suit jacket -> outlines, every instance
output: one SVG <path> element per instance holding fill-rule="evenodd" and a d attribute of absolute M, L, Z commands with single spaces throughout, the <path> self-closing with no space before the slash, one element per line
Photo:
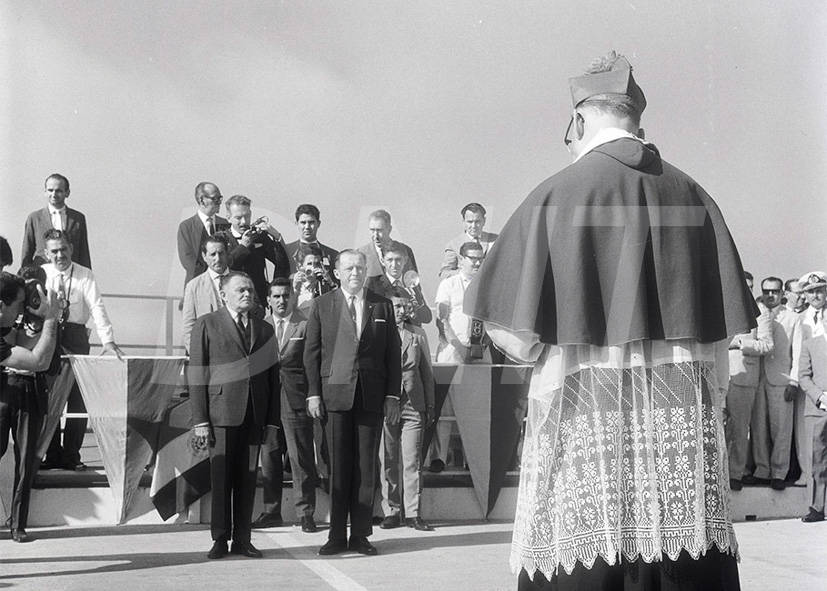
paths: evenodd
<path fill-rule="evenodd" d="M 426 412 L 428 406 L 434 406 L 434 378 L 430 360 L 430 353 L 427 338 L 423 329 L 406 323 L 402 333 L 402 389 L 416 411 Z"/>
<path fill-rule="evenodd" d="M 322 263 L 325 268 L 332 278 L 336 281 L 333 271 L 335 267 L 335 260 L 338 255 L 338 251 L 330 247 L 319 242 L 318 245 L 322 251 L 323 255 Z M 297 260 L 298 250 L 301 243 L 299 240 L 286 244 L 285 249 L 289 258 L 290 272 L 292 274 L 296 272 L 297 266 L 301 265 L 301 261 Z"/>
<path fill-rule="evenodd" d="M 193 424 L 209 423 L 214 427 L 232 427 L 241 425 L 246 415 L 248 400 L 252 400 L 254 420 L 257 426 L 262 428 L 266 425 L 278 426 L 280 422 L 280 406 L 277 394 L 279 390 L 279 379 L 277 359 L 278 354 L 272 326 L 253 315 L 248 316 L 251 330 L 251 344 L 249 352 L 244 349 L 242 337 L 229 310 L 224 307 L 196 319 L 191 338 L 191 348 L 188 372 Z"/>
<path fill-rule="evenodd" d="M 31 265 L 40 266 L 49 262 L 44 256 L 45 244 L 43 237 L 44 233 L 53 228 L 49 209 L 47 207 L 30 213 L 26 220 L 24 234 L 21 261 L 21 266 Z M 85 216 L 80 211 L 66 207 L 66 225 L 65 232 L 72 247 L 72 261 L 91 269 L 91 262 Z"/>
<path fill-rule="evenodd" d="M 287 320 L 283 341 L 279 348 L 279 364 L 280 382 L 282 395 L 286 397 L 290 408 L 294 410 L 302 410 L 306 408 L 306 401 L 308 388 L 303 359 L 305 344 L 305 338 L 307 322 L 307 318 L 295 309 Z M 275 321 L 272 315 L 268 315 L 267 322 L 275 329 Z"/>
<path fill-rule="evenodd" d="M 367 265 L 367 277 L 370 278 L 376 276 L 385 274 L 385 271 L 377 252 L 372 241 L 371 242 L 358 248 L 357 251 L 363 253 L 366 259 Z M 410 269 L 418 272 L 417 266 L 413 252 L 410 247 L 402 243 L 407 253 L 408 261 L 403 270 L 403 274 Z"/>
<path fill-rule="evenodd" d="M 458 258 L 461 246 L 470 240 L 464 232 L 446 244 L 444 251 L 442 264 L 439 273 L 440 280 L 458 273 Z M 479 238 L 479 242 L 483 249 L 483 253 L 487 255 L 490 248 L 499 234 L 483 231 Z"/>
<path fill-rule="evenodd" d="M 208 236 L 207 231 L 197 213 L 181 222 L 178 229 L 177 240 L 179 259 L 186 272 L 184 284 L 185 286 L 195 277 L 205 272 L 207 267 L 201 255 L 201 249 Z M 230 226 L 228 220 L 216 215 L 215 218 L 216 232 L 227 230 Z"/>
<path fill-rule="evenodd" d="M 186 284 L 182 310 L 182 342 L 188 354 L 190 350 L 190 337 L 195 320 L 199 317 L 217 310 L 223 307 L 223 303 L 209 273 L 204 272 Z"/>
<path fill-rule="evenodd" d="M 801 322 L 799 314 L 783 305 L 780 305 L 773 310 L 772 317 L 772 334 L 773 346 L 772 351 L 763 356 L 763 375 L 769 384 L 779 386 L 797 382 L 801 343 Z"/>
<path fill-rule="evenodd" d="M 773 342 L 772 319 L 770 312 L 765 306 L 760 305 L 761 314 L 758 318 L 758 326 L 747 335 L 741 335 L 734 338 L 740 340 L 740 349 L 729 349 L 730 382 L 735 385 L 749 387 L 757 387 L 760 379 L 761 363 L 761 357 L 773 351 Z"/>
<path fill-rule="evenodd" d="M 827 389 L 827 334 L 822 333 L 803 342 L 800 362 L 799 385 L 806 394 L 805 411 L 805 416 L 818 417 L 823 417 L 827 412 L 816 407 L 816 403 L 820 397 Z"/>
<path fill-rule="evenodd" d="M 230 269 L 247 273 L 252 279 L 260 305 L 266 305 L 267 291 L 269 283 L 266 274 L 266 261 L 269 260 L 274 266 L 273 278 L 280 277 L 289 277 L 289 260 L 283 245 L 264 232 L 258 234 L 249 248 L 244 246 L 228 230 L 226 234 L 229 244 L 229 265 Z"/>
<path fill-rule="evenodd" d="M 418 301 L 426 304 L 414 310 L 414 315 L 411 319 L 411 324 L 418 326 L 430 323 L 434 317 L 431 309 L 427 304 L 421 289 L 421 285 L 417 285 L 413 290 Z M 385 272 L 382 275 L 370 277 L 366 285 L 367 289 L 376 293 L 390 300 L 393 287 Z"/>
<path fill-rule="evenodd" d="M 365 289 L 361 337 L 357 340 L 355 327 L 350 317 L 343 290 L 335 290 L 314 299 L 311 305 L 307 323 L 304 362 L 308 383 L 308 397 L 321 396 L 328 411 L 347 411 L 353 408 L 357 380 L 361 383 L 364 409 L 371 412 L 382 412 L 386 396 L 399 396 L 401 384 L 401 353 L 399 333 L 396 329 L 392 304 L 386 299 Z"/>

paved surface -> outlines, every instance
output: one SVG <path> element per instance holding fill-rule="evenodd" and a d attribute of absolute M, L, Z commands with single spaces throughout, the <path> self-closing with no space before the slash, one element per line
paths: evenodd
<path fill-rule="evenodd" d="M 387 531 L 378 529 L 372 538 L 381 555 L 369 558 L 352 553 L 326 558 L 317 557 L 316 551 L 326 538 L 326 532 L 303 534 L 296 526 L 254 531 L 253 542 L 265 553 L 262 559 L 230 557 L 215 562 L 205 559 L 210 545 L 208 527 L 188 525 L 36 528 L 29 530 L 35 540 L 26 544 L 14 544 L 5 530 L 0 541 L 0 589 L 31 590 L 199 590 L 227 587 L 239 591 L 263 589 L 360 591 L 365 590 L 498 590 L 515 588 L 515 578 L 507 569 L 511 523 L 460 522 L 439 524 L 436 532 L 419 532 L 404 528 Z M 742 556 L 740 571 L 743 590 L 827 590 L 827 523 L 804 524 L 797 520 L 740 523 L 736 525 Z"/>

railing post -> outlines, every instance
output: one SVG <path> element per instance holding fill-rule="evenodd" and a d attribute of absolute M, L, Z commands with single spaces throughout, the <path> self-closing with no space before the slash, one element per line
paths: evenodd
<path fill-rule="evenodd" d="M 169 297 L 165 301 L 166 338 L 165 346 L 166 356 L 173 356 L 173 309 L 174 299 Z"/>

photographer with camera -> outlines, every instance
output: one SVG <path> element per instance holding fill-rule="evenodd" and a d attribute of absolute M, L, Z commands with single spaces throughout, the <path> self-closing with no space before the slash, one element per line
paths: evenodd
<path fill-rule="evenodd" d="M 270 261 L 274 266 L 273 277 L 289 277 L 290 270 L 288 257 L 284 247 L 281 234 L 268 223 L 268 218 L 264 216 L 252 221 L 251 200 L 244 195 L 235 195 L 226 201 L 226 212 L 232 228 L 226 233 L 229 246 L 229 266 L 231 270 L 243 272 L 250 276 L 253 282 L 258 305 L 263 307 L 267 300 L 267 291 L 269 283 L 266 271 L 266 261 Z"/>
<path fill-rule="evenodd" d="M 89 320 L 93 320 L 103 347 L 103 353 L 115 354 L 120 360 L 124 354 L 114 341 L 113 330 L 94 276 L 91 270 L 73 261 L 73 250 L 64 232 L 52 228 L 44 234 L 45 254 L 49 264 L 43 266 L 47 276 L 47 287 L 56 293 L 62 310 L 60 317 L 61 328 L 60 344 L 63 354 L 89 355 L 91 349 L 87 324 Z M 63 432 L 63 443 L 61 447 L 61 432 L 58 426 L 41 469 L 63 469 L 81 471 L 86 469 L 80 458 L 80 452 L 86 431 L 87 418 L 67 418 Z M 69 413 L 85 413 L 86 409 L 78 385 L 73 383 L 67 401 Z"/>
<path fill-rule="evenodd" d="M 391 240 L 382 249 L 383 256 L 381 263 L 385 271 L 383 275 L 374 276 L 369 278 L 366 287 L 373 292 L 390 299 L 396 288 L 405 289 L 409 295 L 412 312 L 408 321 L 413 325 L 418 326 L 430 323 L 433 318 L 433 314 L 424 297 L 417 272 L 411 269 L 404 271 L 408 266 L 408 250 L 405 245 L 397 241 Z"/>
<path fill-rule="evenodd" d="M 47 393 L 40 372 L 45 371 L 51 363 L 55 350 L 60 309 L 53 293 L 47 294 L 42 285 L 4 272 L 0 272 L 0 380 L 0 458 L 8 448 L 10 432 L 13 436 L 16 460 L 15 486 L 9 518 L 6 523 L 11 529 L 12 540 L 23 543 L 29 540 L 26 530 L 30 492 L 37 462 L 36 445 L 42 420 L 46 413 Z M 22 312 L 23 320 L 18 322 Z"/>
<path fill-rule="evenodd" d="M 323 251 L 317 246 L 313 244 L 304 244 L 299 247 L 296 256 L 300 262 L 297 270 L 292 277 L 293 290 L 296 295 L 296 306 L 302 313 L 306 313 L 310 306 L 310 302 L 315 298 L 323 294 L 338 288 L 338 285 L 326 270 L 323 263 Z"/>

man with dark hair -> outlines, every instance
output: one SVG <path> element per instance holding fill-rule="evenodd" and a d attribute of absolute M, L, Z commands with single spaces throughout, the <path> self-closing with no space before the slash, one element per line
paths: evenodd
<path fill-rule="evenodd" d="M 378 551 L 367 539 L 371 534 L 377 452 L 383 412 L 387 421 L 394 424 L 398 421 L 401 378 L 401 355 L 399 334 L 396 330 L 392 305 L 388 300 L 364 289 L 366 268 L 364 255 L 354 250 L 345 250 L 339 253 L 335 271 L 342 287 L 314 299 L 308 316 L 304 360 L 308 384 L 308 413 L 314 418 L 325 419 L 331 459 L 330 524 L 328 540 L 319 550 L 320 555 L 338 554 L 348 548 L 365 555 L 375 555 Z M 351 524 L 349 543 L 347 535 L 348 516 Z"/>
<path fill-rule="evenodd" d="M 30 539 L 26 531 L 31 486 L 37 466 L 36 444 L 42 421 L 47 411 L 47 392 L 42 373 L 47 369 L 52 361 L 56 343 L 57 317 L 60 312 L 52 293 L 45 291 L 41 282 L 36 289 L 42 300 L 37 310 L 27 309 L 29 313 L 43 320 L 42 327 L 26 320 L 26 314 L 22 323 L 15 325 L 25 305 L 27 288 L 23 278 L 0 272 L 0 459 L 9 447 L 9 434 L 13 434 L 15 463 L 15 484 L 9 518 L 12 540 L 24 543 Z"/>
<path fill-rule="evenodd" d="M 486 210 L 481 204 L 472 202 L 464 206 L 461 211 L 464 227 L 464 232 L 452 240 L 445 246 L 442 264 L 439 274 L 440 280 L 458 273 L 458 259 L 460 246 L 467 242 L 476 242 L 481 246 L 484 254 L 486 254 L 497 237 L 497 234 L 483 231 L 486 221 Z"/>
<path fill-rule="evenodd" d="M 7 240 L 2 236 L 0 236 L 0 272 L 2 272 L 5 267 L 10 267 L 13 263 L 13 254 L 10 246 Z"/>
<path fill-rule="evenodd" d="M 781 278 L 770 276 L 761 281 L 763 305 L 768 309 L 771 320 L 773 347 L 763 358 L 760 368 L 760 380 L 750 423 L 750 434 L 753 456 L 756 467 L 752 475 L 743 479 L 745 484 L 771 483 L 772 489 L 783 490 L 790 463 L 794 413 L 794 399 L 798 389 L 798 379 L 801 344 L 801 321 L 798 313 L 781 304 L 783 286 Z"/>
<path fill-rule="evenodd" d="M 49 262 L 44 267 L 47 277 L 47 287 L 56 293 L 62 307 L 60 341 L 61 350 L 67 354 L 89 355 L 91 348 L 86 325 L 90 319 L 94 321 L 104 352 L 121 358 L 123 353 L 115 342 L 113 329 L 94 276 L 91 270 L 73 261 L 73 250 L 64 232 L 52 228 L 44 236 L 45 247 L 44 253 Z M 46 469 L 60 468 L 81 471 L 87 468 L 81 460 L 80 453 L 87 426 L 87 418 L 67 418 L 63 432 L 63 446 L 61 447 L 61 428 L 57 428 L 41 468 Z M 67 402 L 69 412 L 84 413 L 86 409 L 77 383 L 73 382 Z"/>
<path fill-rule="evenodd" d="M 391 240 L 383 250 L 382 266 L 386 270 L 384 274 L 369 278 L 366 288 L 389 299 L 394 288 L 408 289 L 411 296 L 412 315 L 409 321 L 416 326 L 430 323 L 433 317 L 432 312 L 426 301 L 417 274 L 415 282 L 408 286 L 404 284 L 404 270 L 408 264 L 407 247 L 399 242 Z"/>
<path fill-rule="evenodd" d="M 300 250 L 300 246 L 315 245 L 321 252 L 321 263 L 329 277 L 333 278 L 334 264 L 338 251 L 320 242 L 317 235 L 321 222 L 319 208 L 312 204 L 302 204 L 296 209 L 295 216 L 296 224 L 299 229 L 300 235 L 299 239 L 286 245 L 285 249 L 289 257 L 290 263 L 290 272 L 295 273 L 298 268 L 302 266 L 303 260 Z"/>
<path fill-rule="evenodd" d="M 298 266 L 292 277 L 293 288 L 296 296 L 295 306 L 304 313 L 309 309 L 311 300 L 338 287 L 338 283 L 333 275 L 327 269 L 323 262 L 325 255 L 321 248 L 316 244 L 301 244 L 296 252 L 295 257 L 298 262 Z"/>
<path fill-rule="evenodd" d="M 303 532 L 311 533 L 317 530 L 314 518 L 316 499 L 315 491 L 317 476 L 315 464 L 313 418 L 308 416 L 306 409 L 307 383 L 303 362 L 307 318 L 296 310 L 290 282 L 287 278 L 275 278 L 269 287 L 268 302 L 271 313 L 267 320 L 274 328 L 279 360 L 281 420 L 284 438 L 267 442 L 262 447 L 261 463 L 263 487 L 263 512 L 253 523 L 253 528 L 278 526 L 283 523 L 281 512 L 284 467 L 283 458 L 285 442 L 290 459 L 295 507 Z"/>
<path fill-rule="evenodd" d="M 72 248 L 74 261 L 91 270 L 91 261 L 85 216 L 81 212 L 67 207 L 65 203 L 70 193 L 69 181 L 65 176 L 55 173 L 45 179 L 45 195 L 47 199 L 47 207 L 33 212 L 28 216 L 25 225 L 21 262 L 21 266 L 34 265 L 40 266 L 48 262 L 44 255 L 45 243 L 43 236 L 50 228 L 63 231 L 69 244 Z"/>
<path fill-rule="evenodd" d="M 190 388 L 194 442 L 199 447 L 209 447 L 212 496 L 210 530 L 214 542 L 207 558 L 220 559 L 228 554 L 228 540 L 233 539 L 231 553 L 256 558 L 263 556 L 251 543 L 251 527 L 259 449 L 262 442 L 277 437 L 280 418 L 280 406 L 276 397 L 279 386 L 276 343 L 272 326 L 250 313 L 255 306 L 255 294 L 252 279 L 244 273 L 231 272 L 220 279 L 220 293 L 225 305 L 218 310 L 197 318 L 192 333 L 188 375 Z"/>
<path fill-rule="evenodd" d="M 488 335 L 512 358 L 533 364 L 511 562 L 519 577 L 519 589 L 610 589 L 639 587 L 738 590 L 737 545 L 731 520 L 720 402 L 727 383 L 726 348 L 730 337 L 755 327 L 756 305 L 744 283 L 740 258 L 716 204 L 696 182 L 661 158 L 655 146 L 644 141 L 639 119 L 647 103 L 627 60 L 613 51 L 592 63 L 585 75 L 569 79 L 573 109 L 565 142 L 575 162 L 540 184 L 518 208 L 504 227 L 465 294 L 465 313 L 484 321 Z"/>
<path fill-rule="evenodd" d="M 281 235 L 278 231 L 263 220 L 257 220 L 258 224 L 252 225 L 251 200 L 244 195 L 235 195 L 226 202 L 226 210 L 231 226 L 226 233 L 229 247 L 229 266 L 231 270 L 243 272 L 249 275 L 253 282 L 258 304 L 263 307 L 266 302 L 268 284 L 266 265 L 268 259 L 274 266 L 273 277 L 289 277 L 290 270 L 289 259 L 284 248 Z"/>
<path fill-rule="evenodd" d="M 182 338 L 186 353 L 190 352 L 190 334 L 196 319 L 201 316 L 223 307 L 223 302 L 219 293 L 219 279 L 229 273 L 228 263 L 229 259 L 227 239 L 221 232 L 207 237 L 201 247 L 201 257 L 206 265 L 207 272 L 194 277 L 186 286 L 182 310 Z"/>
<path fill-rule="evenodd" d="M 373 212 L 369 215 L 369 231 L 371 235 L 371 242 L 358 248 L 358 252 L 362 253 L 366 260 L 366 269 L 367 277 L 382 276 L 385 272 L 382 262 L 384 249 L 388 246 L 392 239 L 390 235 L 392 230 L 391 215 L 385 210 L 381 209 Z M 407 261 L 402 273 L 410 270 L 418 271 L 417 265 L 413 252 L 407 244 L 400 243 L 406 251 Z"/>
<path fill-rule="evenodd" d="M 230 226 L 228 220 L 217 215 L 219 211 L 223 198 L 219 189 L 215 184 L 208 182 L 200 182 L 195 189 L 195 199 L 198 209 L 195 215 L 182 221 L 179 225 L 177 235 L 177 244 L 179 260 L 185 271 L 184 287 L 193 279 L 207 270 L 207 266 L 202 256 L 203 247 L 207 237 L 217 232 L 227 230 Z"/>

